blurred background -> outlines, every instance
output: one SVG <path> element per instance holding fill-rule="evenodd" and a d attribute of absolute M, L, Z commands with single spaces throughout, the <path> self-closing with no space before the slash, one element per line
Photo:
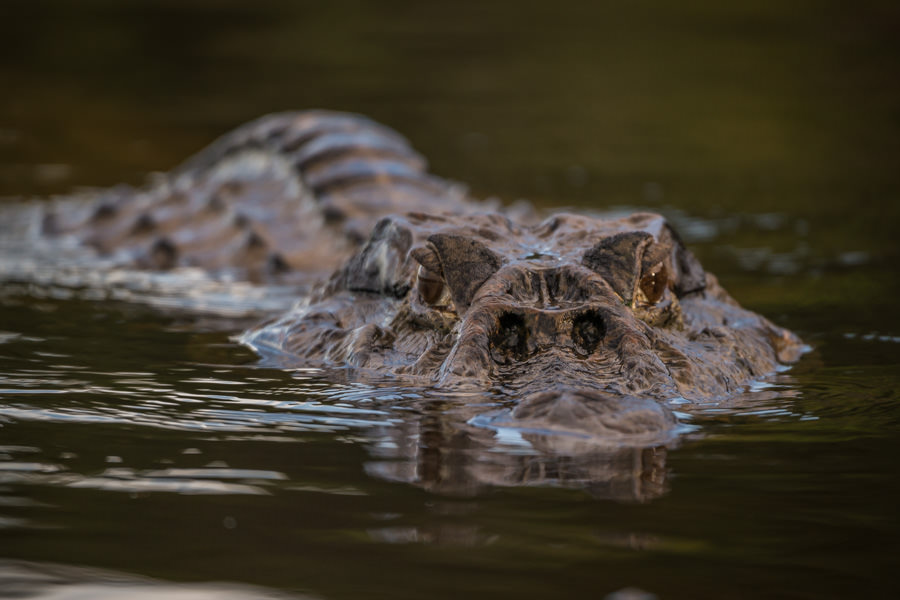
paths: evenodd
<path fill-rule="evenodd" d="M 174 0 L 5 1 L 0 9 L 0 111 L 3 194 L 60 192 L 74 186 L 140 181 L 147 171 L 169 168 L 219 134 L 248 119 L 276 110 L 322 107 L 365 113 L 402 131 L 431 159 L 436 173 L 468 181 L 478 195 L 527 196 L 543 202 L 591 204 L 620 200 L 656 201 L 701 183 L 718 190 L 720 203 L 753 201 L 762 209 L 779 209 L 784 196 L 806 196 L 803 209 L 826 209 L 813 199 L 826 190 L 856 182 L 875 207 L 893 187 L 900 148 L 900 5 L 893 1 L 721 2 L 699 0 L 677 4 L 651 0 L 611 2 L 491 2 L 353 1 L 309 2 Z"/>
<path fill-rule="evenodd" d="M 763 271 L 773 275 L 819 274 L 830 266 L 855 268 L 844 284 L 858 296 L 878 295 L 859 274 L 860 265 L 890 266 L 898 259 L 895 229 L 900 213 L 900 4 L 893 1 L 693 1 L 521 2 L 335 1 L 315 2 L 171 0 L 4 0 L 0 16 L 0 197 L 61 193 L 77 187 L 142 182 L 148 172 L 169 169 L 228 129 L 267 112 L 315 107 L 361 112 L 400 130 L 429 158 L 434 173 L 468 183 L 473 195 L 528 200 L 541 206 L 644 207 L 713 221 L 682 225 L 689 240 L 702 245 L 724 231 L 735 246 L 755 249 L 742 256 L 700 248 L 712 270 Z M 832 292 L 804 289 L 802 299 Z"/>

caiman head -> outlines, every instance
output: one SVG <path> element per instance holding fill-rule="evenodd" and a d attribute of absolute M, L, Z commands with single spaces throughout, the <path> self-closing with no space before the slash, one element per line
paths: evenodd
<path fill-rule="evenodd" d="M 738 393 L 749 381 L 773 371 L 779 363 L 797 359 L 802 345 L 796 336 L 737 304 L 701 266 L 663 216 L 643 213 L 612 220 L 560 213 L 535 226 L 520 226 L 497 214 L 450 216 L 414 214 L 380 220 L 366 244 L 337 274 L 317 297 L 277 322 L 252 332 L 247 339 L 256 348 L 298 357 L 304 362 L 358 367 L 396 375 L 423 378 L 440 386 L 498 388 L 522 398 L 513 415 L 520 426 L 552 426 L 637 435 L 668 427 L 673 417 L 656 401 L 677 398 L 693 401 L 719 398 Z"/>

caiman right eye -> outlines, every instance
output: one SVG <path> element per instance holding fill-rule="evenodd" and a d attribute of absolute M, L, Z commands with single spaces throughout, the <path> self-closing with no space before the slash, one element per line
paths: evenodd
<path fill-rule="evenodd" d="M 426 304 L 433 305 L 437 303 L 441 298 L 444 287 L 444 283 L 441 277 L 435 274 L 424 267 L 420 266 L 417 273 L 417 279 L 416 288 L 421 298 Z"/>
<path fill-rule="evenodd" d="M 642 277 L 639 283 L 640 288 L 647 300 L 651 304 L 656 304 L 662 297 L 669 282 L 669 278 L 668 271 L 664 264 L 646 274 Z"/>

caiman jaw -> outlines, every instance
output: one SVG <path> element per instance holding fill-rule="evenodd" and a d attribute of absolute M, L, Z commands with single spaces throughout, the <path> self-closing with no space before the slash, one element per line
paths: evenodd
<path fill-rule="evenodd" d="M 676 426 L 677 422 L 671 410 L 658 402 L 649 399 L 617 395 L 592 390 L 563 388 L 559 390 L 535 393 L 524 397 L 511 413 L 510 424 L 518 428 L 551 431 L 557 430 L 575 434 L 582 434 L 614 441 L 661 443 Z"/>

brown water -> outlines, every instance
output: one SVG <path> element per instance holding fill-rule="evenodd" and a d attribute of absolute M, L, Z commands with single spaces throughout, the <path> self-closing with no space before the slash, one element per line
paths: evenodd
<path fill-rule="evenodd" d="M 804 598 L 895 597 L 900 590 L 897 456 L 900 451 L 900 322 L 897 311 L 900 203 L 900 7 L 896 2 L 476 3 L 388 2 L 19 1 L 7 0 L 0 8 L 0 196 L 10 198 L 142 180 L 149 171 L 169 169 L 231 126 L 273 110 L 322 107 L 365 113 L 402 131 L 431 159 L 433 172 L 469 183 L 474 195 L 596 210 L 647 208 L 670 216 L 706 267 L 745 305 L 798 332 L 813 348 L 797 365 L 752 389 L 739 405 L 694 413 L 681 445 L 649 453 L 600 451 L 542 454 L 521 437 L 470 423 L 472 405 L 421 390 L 266 366 L 230 338 L 250 321 L 133 302 L 79 298 L 60 288 L 4 287 L 0 296 L 0 597 L 178 597 L 314 596 L 318 598 L 603 597 L 631 586 L 661 598 Z"/>

